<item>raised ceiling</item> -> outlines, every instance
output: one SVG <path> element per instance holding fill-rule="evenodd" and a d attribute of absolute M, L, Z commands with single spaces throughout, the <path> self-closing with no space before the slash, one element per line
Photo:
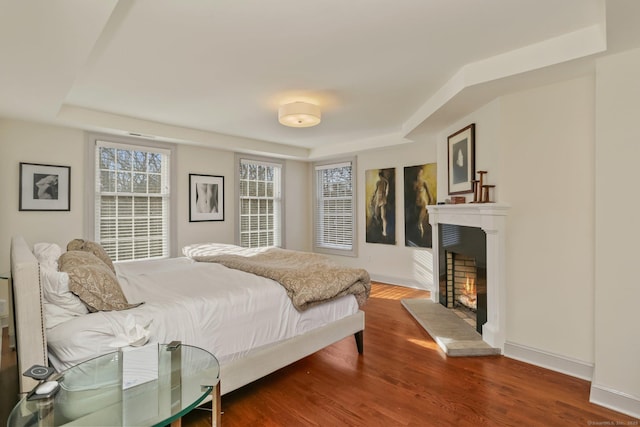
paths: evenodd
<path fill-rule="evenodd" d="M 261 2 L 242 0 L 128 0 L 56 0 L 39 2 L 0 0 L 0 116 L 47 122 L 105 132 L 146 134 L 160 139 L 304 159 L 311 159 L 357 150 L 405 143 L 418 133 L 429 131 L 502 93 L 567 70 L 574 64 L 584 67 L 588 60 L 612 49 L 611 40 L 636 46 L 638 32 L 633 25 L 640 9 L 634 0 L 326 0 L 311 2 L 288 0 Z M 314 128 L 293 129 L 278 124 L 278 105 L 298 100 L 311 101 L 321 106 L 323 122 Z"/>

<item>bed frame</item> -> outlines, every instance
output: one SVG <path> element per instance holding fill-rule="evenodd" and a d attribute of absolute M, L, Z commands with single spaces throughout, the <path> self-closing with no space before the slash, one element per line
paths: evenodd
<path fill-rule="evenodd" d="M 22 236 L 12 237 L 11 250 L 11 269 L 13 288 L 13 299 L 15 320 L 16 344 L 21 393 L 26 393 L 36 386 L 36 381 L 21 374 L 34 364 L 49 366 L 45 330 L 39 268 L 39 264 L 30 247 Z M 351 335 L 355 336 L 358 352 L 363 354 L 364 312 L 358 311 L 357 313 L 294 338 L 289 339 L 252 351 L 242 358 L 222 365 L 220 369 L 220 394 L 225 394 L 267 375 Z"/>

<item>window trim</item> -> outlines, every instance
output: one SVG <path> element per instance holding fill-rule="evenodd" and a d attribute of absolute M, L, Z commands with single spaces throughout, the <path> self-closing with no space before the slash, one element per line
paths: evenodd
<path fill-rule="evenodd" d="M 357 194 L 358 190 L 357 183 L 357 157 L 349 157 L 347 158 L 340 158 L 316 162 L 312 164 L 313 185 L 312 242 L 313 251 L 319 253 L 344 256 L 358 257 L 358 225 Z M 317 223 L 319 206 L 318 201 L 318 179 L 317 168 L 328 169 L 327 166 L 336 166 L 350 162 L 352 170 L 352 189 L 353 187 L 352 201 L 353 223 L 352 246 L 351 250 L 332 248 L 328 248 L 316 245 L 318 240 L 316 234 L 319 228 Z"/>
<path fill-rule="evenodd" d="M 84 226 L 84 235 L 86 239 L 95 241 L 95 222 L 96 218 L 95 203 L 95 161 L 97 141 L 101 141 L 126 146 L 138 146 L 169 151 L 171 158 L 169 168 L 169 183 L 171 190 L 169 201 L 169 215 L 168 222 L 169 234 L 167 238 L 169 258 L 178 256 L 177 239 L 177 160 L 177 148 L 175 144 L 150 140 L 142 138 L 128 137 L 97 133 L 86 133 L 84 196 L 85 201 Z M 137 262 L 133 260 L 128 262 Z"/>
<path fill-rule="evenodd" d="M 281 186 L 280 190 L 281 194 L 280 238 L 281 243 L 280 247 L 286 248 L 286 231 L 285 227 L 286 205 L 286 193 L 285 189 L 286 169 L 286 162 L 282 159 L 251 155 L 249 154 L 235 153 L 234 164 L 234 176 L 235 182 L 234 201 L 236 209 L 235 219 L 236 223 L 234 234 L 235 244 L 239 246 L 241 245 L 240 233 L 241 221 L 240 188 L 240 164 L 242 160 L 246 160 L 259 162 L 276 165 L 281 168 Z"/>

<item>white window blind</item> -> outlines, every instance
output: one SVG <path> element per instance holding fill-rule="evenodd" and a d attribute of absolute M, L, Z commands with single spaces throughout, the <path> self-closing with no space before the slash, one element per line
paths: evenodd
<path fill-rule="evenodd" d="M 341 251 L 354 251 L 354 228 L 355 230 L 353 168 L 352 161 L 338 164 L 319 165 L 315 167 L 316 180 L 315 229 L 315 243 L 316 249 L 325 249 Z"/>
<path fill-rule="evenodd" d="M 168 241 L 169 231 L 169 202 L 170 198 L 169 173 L 170 151 L 164 149 L 115 143 L 96 141 L 95 176 L 95 237 L 114 261 L 134 260 L 165 257 L 169 255 Z"/>
<path fill-rule="evenodd" d="M 273 163 L 249 159 L 240 159 L 239 172 L 239 208 L 240 214 L 239 245 L 245 247 L 281 246 L 282 196 L 281 180 L 282 174 L 282 165 Z"/>

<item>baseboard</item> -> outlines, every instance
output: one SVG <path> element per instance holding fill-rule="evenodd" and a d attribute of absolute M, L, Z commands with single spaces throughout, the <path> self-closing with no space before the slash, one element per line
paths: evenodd
<path fill-rule="evenodd" d="M 613 410 L 633 417 L 640 418 L 640 397 L 632 396 L 592 383 L 589 402 L 593 403 Z"/>
<path fill-rule="evenodd" d="M 585 380 L 591 381 L 593 377 L 593 364 L 548 352 L 507 341 L 504 345 L 504 356 L 548 369 Z"/>
<path fill-rule="evenodd" d="M 421 283 L 415 280 L 405 278 L 401 278 L 389 276 L 380 275 L 376 274 L 369 274 L 372 281 L 401 286 L 423 290 L 432 291 L 432 284 L 426 283 Z"/>

